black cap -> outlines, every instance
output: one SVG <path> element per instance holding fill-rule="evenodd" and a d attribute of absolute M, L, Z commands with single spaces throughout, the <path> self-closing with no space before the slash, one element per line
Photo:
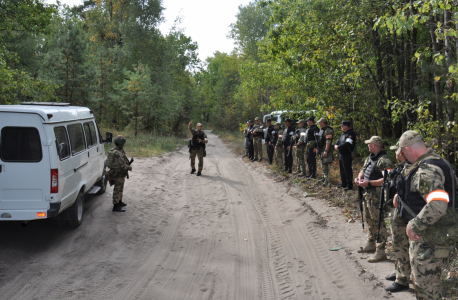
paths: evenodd
<path fill-rule="evenodd" d="M 351 125 L 351 121 L 345 120 L 343 120 L 341 124 L 338 126 L 344 126 L 345 125 L 350 127 Z"/>
<path fill-rule="evenodd" d="M 250 120 L 249 119 L 248 123 L 252 123 L 254 121 Z"/>
<path fill-rule="evenodd" d="M 307 121 L 311 121 L 315 122 L 315 117 L 313 116 L 310 117 L 305 120 Z"/>
<path fill-rule="evenodd" d="M 271 119 L 269 118 L 265 121 L 267 122 L 271 122 Z"/>
<path fill-rule="evenodd" d="M 292 120 L 289 118 L 288 118 L 284 120 L 286 121 L 284 122 L 290 122 L 291 124 Z"/>

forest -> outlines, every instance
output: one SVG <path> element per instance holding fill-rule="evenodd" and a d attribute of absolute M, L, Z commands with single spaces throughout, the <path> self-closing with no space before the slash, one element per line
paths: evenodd
<path fill-rule="evenodd" d="M 161 0 L 90 0 L 73 7 L 49 5 L 40 0 L 0 0 L 0 104 L 16 104 L 23 101 L 57 101 L 90 107 L 95 111 L 99 122 L 109 127 L 167 134 L 179 133 L 184 123 L 194 120 L 216 129 L 236 131 L 245 125 L 247 120 L 277 110 L 301 111 L 315 109 L 318 117 L 325 116 L 336 129 L 342 119 L 352 120 L 360 141 L 377 134 L 392 144 L 407 129 L 419 130 L 430 145 L 452 162 L 456 161 L 458 67 L 457 62 L 458 29 L 456 1 L 438 0 L 421 1 L 311 0 L 256 0 L 239 8 L 236 21 L 228 27 L 228 35 L 237 45 L 232 53 L 216 52 L 204 61 L 198 59 L 198 43 L 176 26 L 165 35 L 158 30 L 164 8 Z"/>

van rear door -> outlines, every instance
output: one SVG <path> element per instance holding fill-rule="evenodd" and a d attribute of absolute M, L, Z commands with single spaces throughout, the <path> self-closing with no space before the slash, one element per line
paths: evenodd
<path fill-rule="evenodd" d="M 3 212 L 8 212 L 13 220 L 21 220 L 20 216 L 33 216 L 31 211 L 38 210 L 46 211 L 49 207 L 49 201 L 45 200 L 50 194 L 51 176 L 50 162 L 47 137 L 43 125 L 43 119 L 37 114 L 0 112 L 0 164 L 1 168 L 0 177 L 0 214 Z M 19 212 L 29 210 L 29 214 L 23 214 Z M 17 215 L 13 211 L 18 211 Z"/>

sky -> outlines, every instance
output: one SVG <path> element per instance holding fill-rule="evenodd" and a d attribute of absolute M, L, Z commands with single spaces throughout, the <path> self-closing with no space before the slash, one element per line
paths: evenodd
<path fill-rule="evenodd" d="M 230 30 L 230 24 L 235 23 L 239 5 L 246 5 L 252 1 L 250 0 L 163 0 L 163 6 L 165 9 L 163 15 L 165 22 L 161 24 L 159 28 L 164 35 L 168 33 L 177 17 L 181 17 L 181 24 L 177 27 L 183 29 L 185 34 L 198 43 L 198 50 L 199 58 L 203 61 L 208 57 L 213 55 L 217 51 L 229 53 L 233 50 L 235 46 L 232 39 L 226 38 Z M 60 0 L 61 3 L 71 6 L 82 4 L 82 0 Z M 55 4 L 55 0 L 45 0 L 45 2 Z"/>

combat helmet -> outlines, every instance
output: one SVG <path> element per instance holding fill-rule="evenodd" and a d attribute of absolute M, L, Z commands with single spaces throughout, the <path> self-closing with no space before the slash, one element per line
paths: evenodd
<path fill-rule="evenodd" d="M 126 142 L 126 138 L 124 136 L 120 135 L 119 135 L 115 138 L 115 142 L 114 140 L 116 146 L 118 146 L 123 147 Z"/>

